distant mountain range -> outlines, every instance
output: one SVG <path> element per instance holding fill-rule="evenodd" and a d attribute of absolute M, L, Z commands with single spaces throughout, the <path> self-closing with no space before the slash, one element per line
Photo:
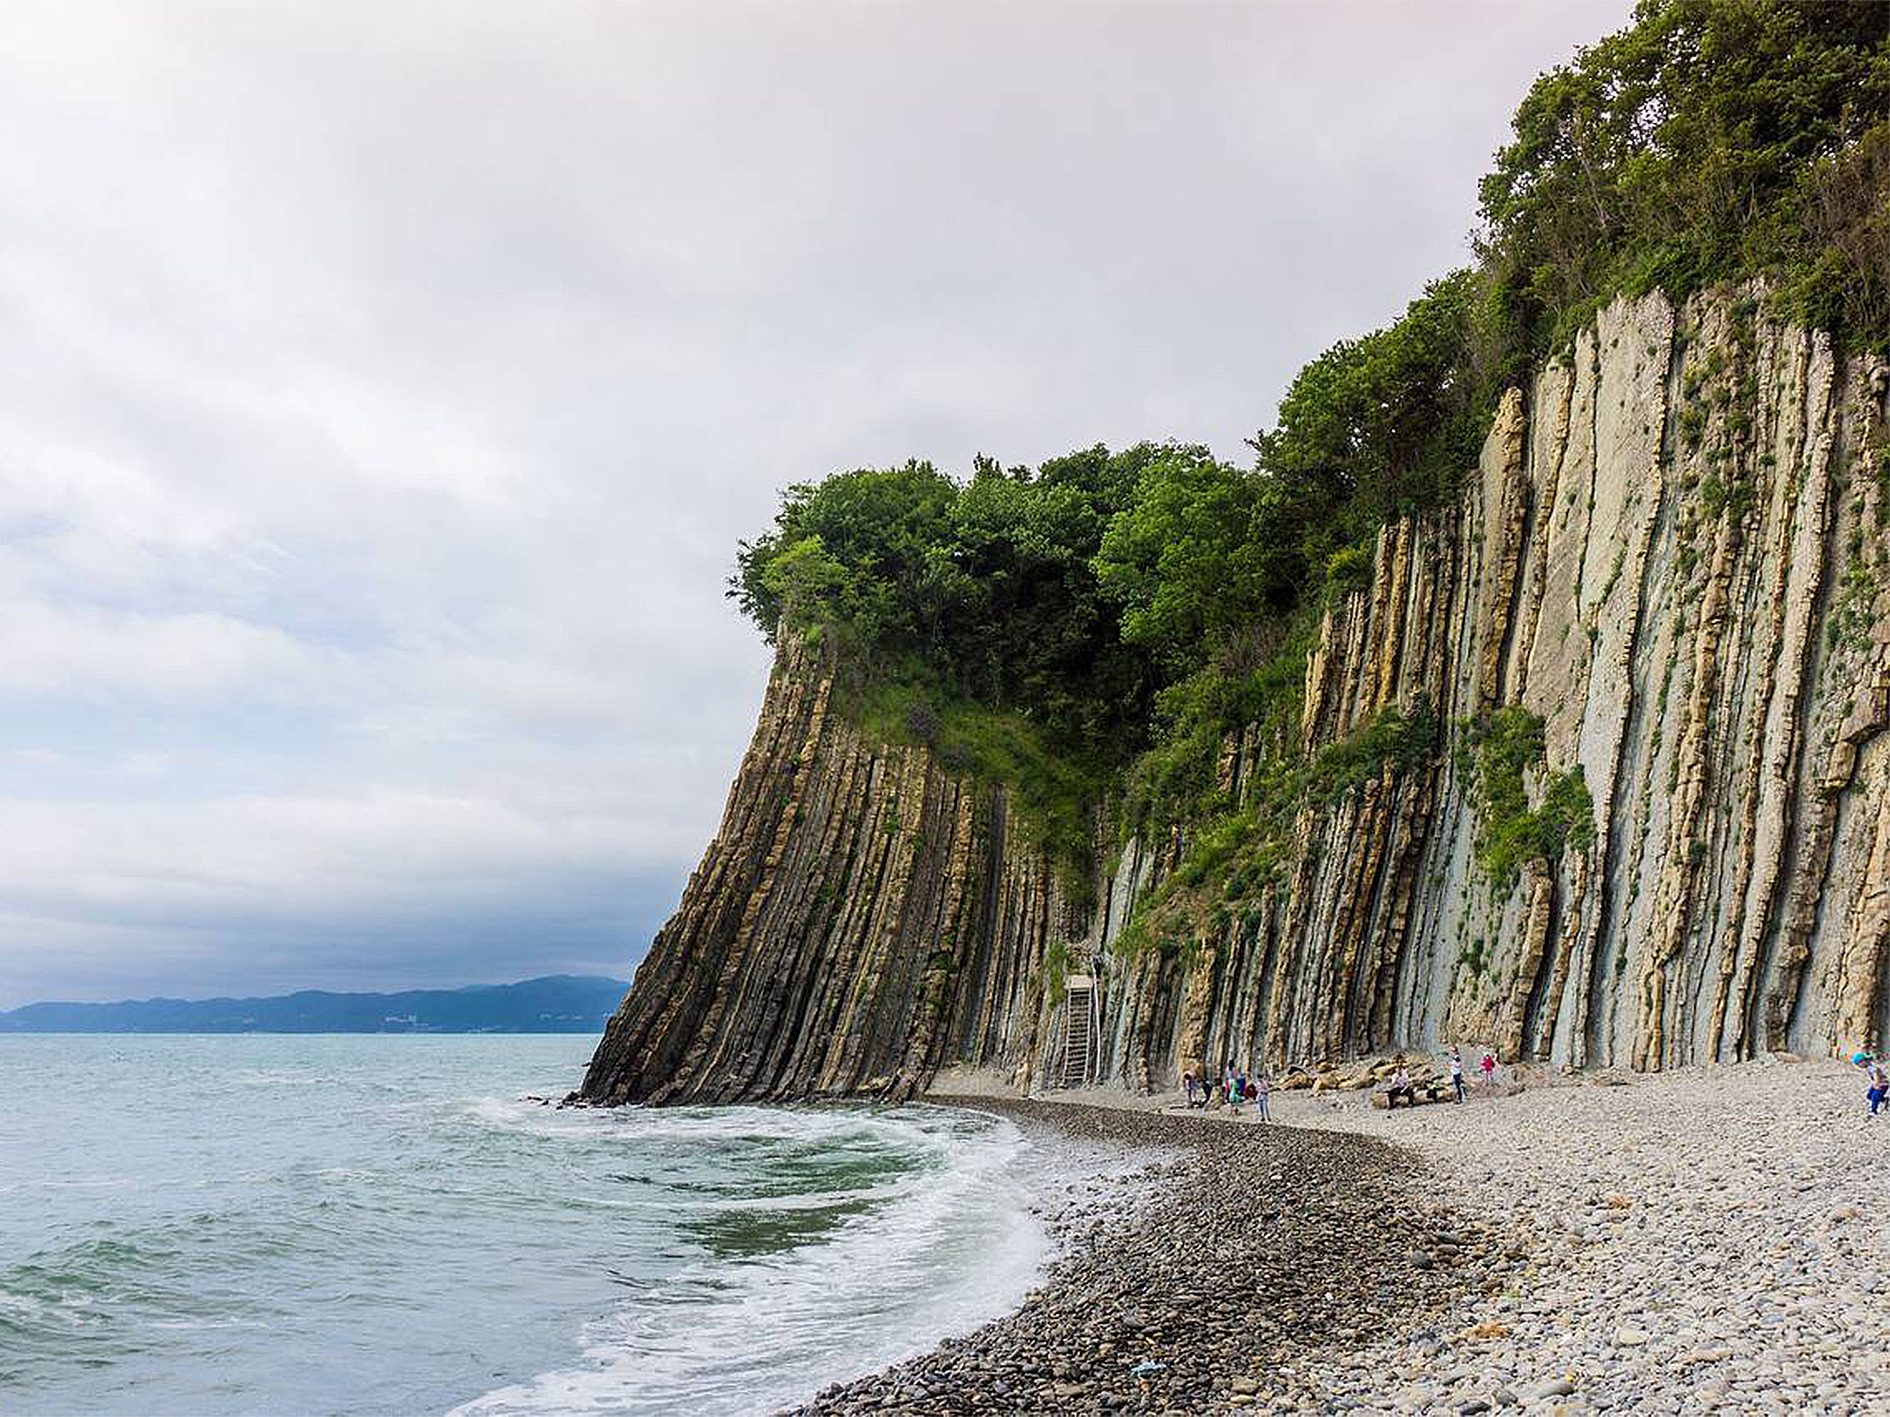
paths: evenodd
<path fill-rule="evenodd" d="M 49 1032 L 126 1033 L 474 1033 L 599 1033 L 627 990 L 626 982 L 603 977 L 558 975 L 501 985 L 478 985 L 448 990 L 417 990 L 394 993 L 348 993 L 309 991 L 263 998 L 190 1000 L 160 998 L 112 1003 L 43 1002 L 0 1013 L 0 1033 Z"/>

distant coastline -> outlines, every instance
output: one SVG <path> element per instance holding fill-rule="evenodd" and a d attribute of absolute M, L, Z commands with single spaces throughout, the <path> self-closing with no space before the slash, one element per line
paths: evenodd
<path fill-rule="evenodd" d="M 605 977 L 557 975 L 504 984 L 386 993 L 309 990 L 280 996 L 191 1000 L 160 998 L 103 1003 L 41 1002 L 0 1013 L 0 1033 L 594 1033 L 601 1030 L 628 988 L 627 982 Z"/>

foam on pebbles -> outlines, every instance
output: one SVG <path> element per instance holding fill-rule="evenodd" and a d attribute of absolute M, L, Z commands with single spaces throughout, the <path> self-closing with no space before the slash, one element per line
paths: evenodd
<path fill-rule="evenodd" d="M 1073 1208 L 1078 1227 L 1064 1230 L 1062 1254 L 1020 1311 L 878 1375 L 825 1390 L 801 1410 L 809 1413 L 1188 1412 L 1320 1403 L 1327 1389 L 1316 1375 L 1390 1325 L 1401 1333 L 1471 1291 L 1500 1289 L 1514 1264 L 1502 1237 L 1485 1224 L 1461 1221 L 1424 1189 L 1411 1188 L 1412 1159 L 1380 1141 L 1341 1132 L 1233 1125 L 1206 1118 L 1053 1103 L 957 1100 L 1057 1134 L 1063 1146 L 1162 1147 L 1169 1159 L 1143 1168 L 1139 1192 L 1098 1216 L 1088 1201 Z"/>

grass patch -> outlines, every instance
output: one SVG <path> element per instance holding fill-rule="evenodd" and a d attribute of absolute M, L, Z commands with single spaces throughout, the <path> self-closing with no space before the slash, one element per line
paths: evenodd
<path fill-rule="evenodd" d="M 1114 949 L 1131 960 L 1152 947 L 1170 951 L 1192 948 L 1207 928 L 1254 927 L 1261 919 L 1257 908 L 1239 908 L 1282 880 L 1291 855 L 1299 814 L 1309 807 L 1332 808 L 1370 781 L 1424 767 L 1436 754 L 1440 722 L 1427 699 L 1421 699 L 1407 712 L 1388 706 L 1360 729 L 1310 755 L 1276 755 L 1258 769 L 1244 805 L 1211 817 L 1190 832 L 1184 858 L 1155 891 L 1138 902 Z"/>
<path fill-rule="evenodd" d="M 1463 724 L 1466 764 L 1480 823 L 1476 844 L 1477 860 L 1498 890 L 1511 888 L 1526 862 L 1555 863 L 1569 845 L 1584 850 L 1595 840 L 1592 800 L 1580 766 L 1554 772 L 1546 771 L 1544 719 L 1519 706 L 1511 706 Z M 1531 808 L 1528 780 L 1532 775 L 1542 780 L 1540 803 Z"/>
<path fill-rule="evenodd" d="M 942 690 L 932 678 L 915 667 L 902 674 L 887 674 L 841 698 L 841 707 L 871 741 L 929 747 L 943 770 L 1005 790 L 1019 836 L 1053 862 L 1073 904 L 1093 904 L 1093 864 L 1096 818 L 1108 790 L 1108 769 L 1053 749 L 1048 736 L 1020 712 L 991 708 Z"/>

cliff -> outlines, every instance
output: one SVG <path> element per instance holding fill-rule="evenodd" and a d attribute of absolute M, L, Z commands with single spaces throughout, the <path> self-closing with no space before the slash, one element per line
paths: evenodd
<path fill-rule="evenodd" d="M 942 771 L 930 749 L 871 743 L 833 707 L 834 685 L 814 655 L 790 644 L 778 656 L 755 735 L 731 790 L 720 829 L 608 1026 L 585 1079 L 582 1095 L 596 1101 L 731 1101 L 748 1098 L 910 1094 L 947 1057 L 1024 1067 L 1034 1055 L 1042 991 L 1038 976 L 1052 943 L 1082 933 L 1083 921 L 1066 903 L 1055 873 L 1040 855 L 1020 850 L 1007 827 L 1006 799 Z"/>
<path fill-rule="evenodd" d="M 1750 290 L 1672 305 L 1659 295 L 1614 304 L 1560 357 L 1504 398 L 1464 495 L 1445 512 L 1384 527 L 1366 583 L 1328 604 L 1308 666 L 1300 731 L 1309 754 L 1355 742 L 1389 709 L 1432 728 L 1426 752 L 1385 758 L 1339 791 L 1298 801 L 1284 845 L 1242 881 L 1196 883 L 1207 907 L 1186 939 L 1149 942 L 1126 930 L 1138 904 L 1176 872 L 1190 845 L 1186 831 L 1107 854 L 1081 906 L 1010 826 L 1004 790 L 953 776 L 928 749 L 867 742 L 835 707 L 833 686 L 809 653 L 783 650 L 720 829 L 597 1049 L 581 1095 L 604 1102 L 911 1094 L 947 1063 L 1001 1068 L 1015 1083 L 1053 1083 L 1066 1073 L 1066 970 L 1095 979 L 1094 1034 L 1077 1059 L 1083 1076 L 1148 1089 L 1206 1058 L 1310 1062 L 1451 1040 L 1494 1043 L 1506 1057 L 1651 1069 L 1782 1049 L 1829 1053 L 1883 1041 L 1890 1017 L 1890 495 L 1881 364 L 1837 356 L 1825 335 L 1765 321 Z M 1255 773 L 1257 729 L 1224 744 L 1221 782 L 1237 805 L 1273 789 Z"/>

